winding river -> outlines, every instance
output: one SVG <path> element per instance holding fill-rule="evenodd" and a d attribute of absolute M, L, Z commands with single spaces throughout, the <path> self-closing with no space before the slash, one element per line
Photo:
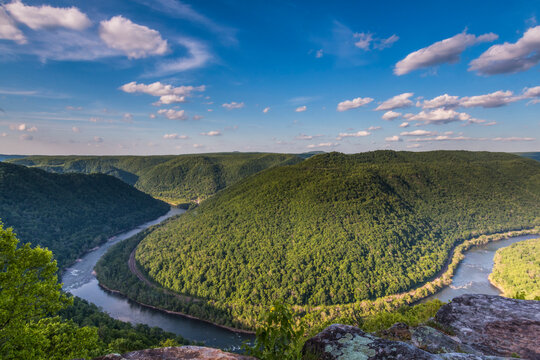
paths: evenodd
<path fill-rule="evenodd" d="M 114 237 L 100 247 L 88 253 L 72 266 L 65 271 L 62 277 L 63 289 L 72 294 L 95 304 L 111 316 L 116 319 L 128 322 L 146 324 L 150 326 L 157 326 L 167 331 L 180 335 L 189 340 L 203 342 L 208 346 L 226 349 L 233 351 L 238 350 L 243 342 L 252 338 L 248 335 L 235 333 L 202 321 L 195 320 L 176 315 L 169 314 L 142 306 L 129 300 L 122 296 L 106 291 L 99 286 L 93 271 L 94 266 L 110 247 L 118 242 L 129 238 L 149 227 L 157 224 L 175 215 L 182 214 L 185 210 L 172 208 L 167 214 L 157 219 L 139 226 L 129 231 Z"/>
<path fill-rule="evenodd" d="M 238 350 L 244 341 L 252 339 L 252 336 L 233 332 L 208 323 L 179 316 L 144 307 L 121 296 L 102 289 L 93 273 L 94 266 L 110 247 L 116 243 L 131 237 L 143 230 L 173 216 L 181 214 L 186 210 L 172 208 L 167 214 L 153 221 L 144 224 L 112 238 L 106 243 L 83 256 L 79 261 L 65 271 L 62 277 L 64 290 L 95 304 L 114 318 L 131 323 L 139 323 L 160 327 L 165 330 L 180 335 L 189 340 L 203 342 L 208 346 L 226 349 L 232 351 Z M 459 265 L 456 271 L 451 285 L 426 299 L 438 298 L 446 302 L 457 296 L 468 293 L 492 294 L 497 295 L 501 293 L 489 283 L 488 276 L 492 271 L 494 255 L 497 249 L 508 246 L 517 242 L 538 237 L 538 235 L 526 235 L 493 242 L 473 248 L 466 252 L 465 257 Z"/>

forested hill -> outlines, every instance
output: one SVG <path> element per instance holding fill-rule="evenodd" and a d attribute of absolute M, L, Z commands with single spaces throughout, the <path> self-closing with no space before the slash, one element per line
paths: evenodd
<path fill-rule="evenodd" d="M 33 169 L 22 166 L 0 162 L 0 219 L 6 227 L 13 227 L 21 241 L 48 248 L 54 253 L 60 269 L 70 264 L 86 251 L 98 245 L 114 234 L 158 217 L 166 213 L 169 206 L 111 176 L 100 174 L 89 175 L 77 174 L 52 174 L 39 169 Z"/>
<path fill-rule="evenodd" d="M 434 276 L 443 266 L 455 244 L 474 235 L 526 228 L 540 224 L 540 163 L 511 154 L 461 151 L 411 152 L 377 151 L 353 155 L 334 153 L 318 155 L 298 164 L 270 169 L 248 178 L 218 193 L 198 207 L 150 232 L 137 247 L 136 256 L 139 267 L 151 278 L 166 288 L 212 301 L 217 307 L 242 306 L 252 304 L 267 304 L 278 296 L 297 304 L 324 305 L 349 303 L 403 291 Z"/>
<path fill-rule="evenodd" d="M 161 156 L 34 156 L 10 160 L 10 162 L 31 167 L 37 167 L 51 172 L 62 173 L 78 172 L 83 173 L 103 173 L 115 176 L 138 189 L 155 197 L 175 204 L 193 202 L 206 199 L 221 189 L 251 175 L 268 168 L 283 165 L 298 163 L 311 154 L 303 156 L 288 154 L 256 153 L 220 153 L 212 154 L 177 155 Z"/>

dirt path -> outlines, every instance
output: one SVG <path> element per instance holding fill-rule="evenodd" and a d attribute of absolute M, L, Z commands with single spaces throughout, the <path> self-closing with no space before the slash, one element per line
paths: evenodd
<path fill-rule="evenodd" d="M 133 274 L 141 281 L 149 286 L 162 291 L 166 293 L 174 296 L 180 300 L 184 302 L 200 302 L 201 300 L 193 297 L 182 295 L 176 293 L 158 286 L 146 278 L 140 271 L 137 267 L 135 258 L 135 254 L 137 247 L 131 253 L 129 258 L 128 265 L 131 272 Z"/>

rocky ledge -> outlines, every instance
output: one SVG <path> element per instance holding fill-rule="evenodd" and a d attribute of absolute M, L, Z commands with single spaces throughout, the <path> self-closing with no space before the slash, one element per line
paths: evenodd
<path fill-rule="evenodd" d="M 303 360 L 339 360 L 352 359 L 363 360 L 396 359 L 406 360 L 411 359 L 431 359 L 435 360 L 450 359 L 508 359 L 518 357 L 524 359 L 540 359 L 540 301 L 515 300 L 497 296 L 481 295 L 464 295 L 441 307 L 431 325 L 411 328 L 404 324 L 397 324 L 375 336 L 352 326 L 336 324 L 330 326 L 320 333 L 306 342 L 303 349 Z"/>
<path fill-rule="evenodd" d="M 121 354 L 111 354 L 93 359 L 96 360 L 185 360 L 189 359 L 206 360 L 257 360 L 252 357 L 229 353 L 217 349 L 198 346 L 184 346 L 180 347 L 170 347 L 135 351 L 120 355 Z"/>

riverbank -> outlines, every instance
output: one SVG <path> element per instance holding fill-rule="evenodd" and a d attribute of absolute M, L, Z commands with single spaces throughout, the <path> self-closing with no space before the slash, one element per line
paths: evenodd
<path fill-rule="evenodd" d="M 442 269 L 431 279 L 423 284 L 405 292 L 400 293 L 373 300 L 367 300 L 349 304 L 311 307 L 303 306 L 293 306 L 299 316 L 304 317 L 309 314 L 313 322 L 323 323 L 342 319 L 353 318 L 360 313 L 366 315 L 381 311 L 391 311 L 405 305 L 412 305 L 436 293 L 452 283 L 452 279 L 457 267 L 463 258 L 465 252 L 475 246 L 522 235 L 540 234 L 540 226 L 535 228 L 480 236 L 466 240 L 454 246 L 451 253 Z M 169 302 L 162 300 L 160 305 L 156 304 L 151 305 L 133 297 L 140 296 L 141 292 L 136 292 L 136 296 L 123 295 L 131 300 L 148 307 L 168 313 L 186 316 L 228 329 L 248 334 L 253 332 L 244 328 L 256 329 L 256 323 L 253 317 L 262 310 L 259 306 L 252 305 L 248 307 L 240 304 L 235 308 L 227 308 L 226 317 L 213 316 L 226 322 L 237 321 L 244 329 L 226 325 L 197 316 L 188 313 L 190 306 L 185 307 L 186 311 L 171 310 L 161 305 Z M 219 312 L 223 310 L 224 306 L 216 302 L 207 301 L 206 305 Z M 139 241 L 135 242 L 124 261 L 127 265 L 132 257 Z M 155 285 L 143 284 L 149 288 L 153 288 L 150 292 L 162 291 L 162 288 Z M 131 272 L 128 266 L 122 266 L 135 278 L 142 283 L 141 279 Z M 232 313 L 240 314 L 239 318 L 233 318 Z M 210 311 L 207 315 L 214 313 Z"/>

